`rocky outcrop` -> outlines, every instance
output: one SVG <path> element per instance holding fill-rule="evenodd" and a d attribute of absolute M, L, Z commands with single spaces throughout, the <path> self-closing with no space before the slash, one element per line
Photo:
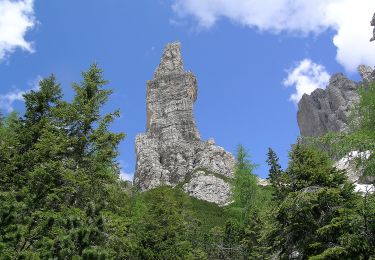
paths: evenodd
<path fill-rule="evenodd" d="M 230 187 L 227 180 L 233 177 L 233 172 L 235 161 L 232 155 L 216 145 L 213 139 L 206 141 L 201 141 L 194 117 L 193 107 L 197 97 L 197 81 L 193 74 L 184 70 L 179 43 L 173 43 L 166 46 L 160 64 L 154 74 L 154 78 L 147 82 L 146 104 L 147 116 L 146 134 L 139 134 L 136 138 L 136 171 L 134 179 L 134 184 L 139 190 L 144 191 L 163 185 L 175 186 L 181 184 L 184 191 L 194 197 L 222 205 L 227 204 L 231 199 Z"/>
<path fill-rule="evenodd" d="M 362 83 L 364 83 L 366 85 L 374 81 L 375 79 L 375 69 L 372 68 L 372 67 L 364 65 L 361 65 L 358 67 L 358 71 L 359 73 L 362 78 Z"/>
<path fill-rule="evenodd" d="M 301 136 L 320 136 L 330 132 L 341 132 L 347 129 L 349 121 L 349 113 L 351 108 L 359 99 L 358 88 L 362 85 L 366 86 L 375 80 L 375 70 L 369 66 L 359 65 L 358 71 L 362 78 L 361 82 L 357 83 L 350 80 L 341 74 L 337 74 L 332 77 L 326 89 L 318 89 L 312 92 L 311 95 L 304 95 L 298 105 L 298 112 L 297 117 L 300 130 Z M 368 176 L 363 176 L 363 169 L 357 168 L 357 160 L 367 160 L 371 153 L 370 151 L 360 153 L 353 151 L 335 163 L 335 167 L 346 172 L 350 181 L 355 185 L 356 191 L 363 193 L 374 192 L 375 190 L 373 183 L 374 179 Z"/>
<path fill-rule="evenodd" d="M 365 176 L 363 173 L 363 168 L 358 166 L 358 162 L 367 160 L 370 157 L 371 153 L 370 151 L 363 152 L 353 151 L 335 163 L 335 167 L 340 170 L 345 170 L 349 180 L 354 183 L 356 191 L 362 193 L 367 193 L 367 192 L 371 193 L 375 192 L 375 188 L 373 184 L 375 181 L 375 176 Z"/>
<path fill-rule="evenodd" d="M 329 132 L 334 132 L 343 131 L 347 127 L 349 111 L 351 107 L 359 98 L 357 91 L 358 85 L 344 76 L 343 74 L 337 74 L 331 77 L 329 84 L 326 89 L 317 89 L 309 95 L 304 94 L 298 105 L 298 111 L 297 118 L 301 136 L 319 136 Z"/>
<path fill-rule="evenodd" d="M 373 20 L 369 23 L 372 24 L 370 25 L 374 27 L 373 32 L 373 36 L 370 40 L 370 41 L 374 41 L 375 39 L 375 12 L 372 19 Z"/>
<path fill-rule="evenodd" d="M 361 84 L 367 84 L 375 79 L 375 70 L 368 66 L 362 65 L 358 67 L 358 71 L 362 78 L 362 81 L 358 83 L 350 80 L 342 74 L 336 74 L 331 77 L 329 84 L 326 89 L 317 89 L 309 95 L 304 94 L 298 105 L 298 109 L 297 118 L 301 136 L 319 136 L 331 132 L 335 132 L 346 131 L 348 124 L 348 118 L 351 107 L 359 100 L 358 89 Z"/>
<path fill-rule="evenodd" d="M 230 198 L 227 197 L 231 192 L 231 187 L 228 181 L 223 178 L 216 176 L 218 175 L 208 173 L 204 171 L 198 171 L 193 173 L 188 182 L 183 185 L 183 190 L 188 194 L 196 198 L 221 205 L 226 205 L 230 202 Z"/>
<path fill-rule="evenodd" d="M 347 174 L 349 180 L 355 183 L 356 182 L 362 183 L 364 184 L 368 184 L 372 183 L 375 179 L 373 177 L 369 176 L 363 176 L 363 169 L 358 168 L 357 164 L 358 160 L 362 161 L 366 160 L 370 157 L 371 153 L 370 151 L 363 152 L 353 151 L 335 163 L 336 168 L 337 168 L 341 170 L 346 170 Z"/>

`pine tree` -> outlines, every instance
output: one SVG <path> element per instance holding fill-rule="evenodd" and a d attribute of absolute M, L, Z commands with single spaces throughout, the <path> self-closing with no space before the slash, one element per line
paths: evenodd
<path fill-rule="evenodd" d="M 70 138 L 69 141 L 69 156 L 72 160 L 71 168 L 74 172 L 72 187 L 76 188 L 71 194 L 71 203 L 75 206 L 82 206 L 86 203 L 85 200 L 98 199 L 103 199 L 108 191 L 101 189 L 105 187 L 104 183 L 114 183 L 118 178 L 118 165 L 115 159 L 118 154 L 117 147 L 119 143 L 124 137 L 123 133 L 116 134 L 109 131 L 108 128 L 115 118 L 119 116 L 119 110 L 102 116 L 100 110 L 107 100 L 112 91 L 102 88 L 108 82 L 102 78 L 102 70 L 94 63 L 87 72 L 82 73 L 83 81 L 79 84 L 72 85 L 76 93 L 72 103 L 65 106 L 62 110 L 64 121 L 64 128 L 68 129 Z M 93 186 L 92 183 L 101 183 L 100 189 Z"/>
<path fill-rule="evenodd" d="M 0 112 L 0 127 L 2 127 L 4 122 L 4 117 L 1 111 Z"/>
<path fill-rule="evenodd" d="M 31 92 L 24 95 L 26 110 L 25 116 L 21 119 L 11 115 L 7 121 L 6 125 L 5 138 L 7 146 L 3 170 L 8 178 L 3 178 L 4 184 L 2 187 L 6 187 L 5 195 L 12 201 L 10 196 L 14 197 L 14 203 L 17 207 L 11 207 L 12 211 L 10 215 L 18 217 L 13 219 L 13 230 L 8 235 L 12 236 L 16 239 L 7 240 L 6 247 L 9 257 L 29 257 L 36 256 L 32 249 L 35 243 L 48 231 L 42 227 L 44 223 L 38 223 L 36 218 L 37 212 L 45 207 L 44 198 L 51 192 L 47 187 L 52 186 L 50 178 L 54 174 L 44 175 L 37 174 L 44 172 L 51 158 L 45 157 L 38 153 L 38 147 L 41 143 L 42 137 L 49 127 L 53 119 L 52 113 L 52 109 L 59 101 L 61 94 L 59 87 L 55 83 L 55 78 L 52 76 L 39 82 L 40 90 Z M 39 179 L 40 186 L 33 185 L 35 179 Z"/>
<path fill-rule="evenodd" d="M 188 221 L 191 217 L 189 212 L 183 207 L 184 200 L 169 187 L 161 187 L 150 191 L 147 195 L 147 205 L 141 216 L 135 219 L 136 222 L 134 226 L 135 232 L 138 238 L 138 246 L 133 258 L 146 259 L 206 259 L 206 255 L 198 248 L 193 248 L 193 243 L 189 238 Z"/>
<path fill-rule="evenodd" d="M 270 148 L 269 149 L 267 155 L 267 164 L 270 166 L 268 180 L 269 180 L 271 184 L 274 189 L 274 199 L 279 199 L 283 197 L 285 192 L 284 177 L 285 179 L 284 173 L 279 163 L 279 159 L 276 153 Z"/>
<path fill-rule="evenodd" d="M 102 116 L 100 111 L 111 91 L 102 89 L 106 81 L 102 79 L 102 71 L 94 64 L 87 72 L 83 73 L 83 80 L 81 84 L 75 84 L 76 95 L 72 103 L 62 101 L 61 89 L 53 76 L 41 81 L 39 90 L 25 94 L 26 113 L 20 120 L 14 119 L 5 124 L 7 132 L 0 129 L 0 135 L 5 137 L 5 141 L 0 143 L 8 148 L 6 153 L 0 155 L 0 163 L 4 167 L 0 177 L 11 176 L 7 178 L 2 178 L 4 192 L 0 194 L 0 199 L 8 200 L 8 203 L 0 203 L 0 229 L 8 231 L 0 236 L 0 250 L 6 252 L 5 257 L 13 258 L 40 259 L 54 258 L 67 259 L 81 257 L 89 259 L 108 258 L 116 256 L 127 256 L 129 241 L 125 236 L 115 240 L 112 236 L 124 230 L 125 218 L 118 214 L 124 214 L 123 204 L 127 199 L 118 180 L 118 166 L 114 158 L 118 155 L 117 147 L 124 134 L 111 133 L 107 128 L 118 114 L 117 112 Z M 120 203 L 118 197 L 122 198 Z"/>
<path fill-rule="evenodd" d="M 15 130 L 19 128 L 20 122 L 17 112 L 11 112 L 7 117 L 3 119 L 3 123 L 0 127 L 0 191 L 8 191 L 16 189 L 19 185 L 17 184 L 20 180 L 13 178 L 17 172 L 15 170 L 16 161 L 14 161 L 20 157 L 20 144 Z"/>
<path fill-rule="evenodd" d="M 91 257 L 98 257 L 111 254 L 111 250 L 107 249 L 107 243 L 111 242 L 106 239 L 106 222 L 104 215 L 106 208 L 111 207 L 108 202 L 112 201 L 113 189 L 122 192 L 118 187 L 119 168 L 115 160 L 118 154 L 117 147 L 124 136 L 123 133 L 113 133 L 108 130 L 109 125 L 119 115 L 119 111 L 102 116 L 100 111 L 111 93 L 110 89 L 105 91 L 104 86 L 107 82 L 102 78 L 102 71 L 94 63 L 87 72 L 82 73 L 83 81 L 79 84 L 74 84 L 75 96 L 72 103 L 64 103 L 56 112 L 59 117 L 58 128 L 66 130 L 66 137 L 63 142 L 64 156 L 63 185 L 59 193 L 59 199 L 64 205 L 63 211 L 69 212 L 76 220 L 61 219 L 60 232 L 69 234 L 72 242 L 70 256 L 77 255 Z M 55 241 L 56 254 L 65 255 L 67 245 L 58 237 Z M 120 218 L 115 214 L 106 216 L 108 220 Z M 71 208 L 76 208 L 72 213 Z M 76 223 L 72 227 L 71 223 Z"/>
<path fill-rule="evenodd" d="M 336 169 L 326 155 L 313 148 L 297 143 L 290 154 L 290 162 L 286 171 L 287 179 L 286 183 L 287 191 L 286 197 L 279 201 L 280 205 L 276 212 L 274 230 L 271 234 L 274 249 L 278 248 L 280 257 L 304 259 L 310 257 L 316 257 L 316 259 L 350 259 L 355 249 L 345 244 L 345 238 L 350 237 L 354 239 L 356 232 L 350 224 L 352 219 L 356 217 L 355 210 L 355 204 L 357 197 L 353 191 L 353 187 L 347 180 L 345 173 Z M 358 243 L 362 243 L 359 239 L 355 239 Z"/>

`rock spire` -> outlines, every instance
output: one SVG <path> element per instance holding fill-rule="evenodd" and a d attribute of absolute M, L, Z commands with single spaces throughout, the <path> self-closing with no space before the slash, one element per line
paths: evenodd
<path fill-rule="evenodd" d="M 370 23 L 372 27 L 373 26 L 374 27 L 373 32 L 373 37 L 369 40 L 371 41 L 375 41 L 375 12 L 373 16 L 373 17 Z"/>
<path fill-rule="evenodd" d="M 193 107 L 197 97 L 197 81 L 194 75 L 190 72 L 185 71 L 180 50 L 180 43 L 176 42 L 168 44 L 165 48 L 161 61 L 154 74 L 154 78 L 147 82 L 146 100 L 147 120 L 146 133 L 137 135 L 136 140 L 136 171 L 134 179 L 135 186 L 142 191 L 148 190 L 162 185 L 175 186 L 180 185 L 185 192 L 194 197 L 222 205 L 229 203 L 231 199 L 231 192 L 228 180 L 233 177 L 233 172 L 235 161 L 232 155 L 220 147 L 215 145 L 214 140 L 202 141 L 197 128 L 193 112 Z"/>

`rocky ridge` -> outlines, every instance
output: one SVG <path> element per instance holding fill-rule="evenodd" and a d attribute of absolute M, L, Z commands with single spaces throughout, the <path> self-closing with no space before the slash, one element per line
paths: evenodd
<path fill-rule="evenodd" d="M 301 136 L 319 136 L 331 132 L 336 132 L 345 131 L 348 125 L 350 108 L 359 100 L 358 87 L 362 84 L 367 84 L 375 79 L 375 70 L 368 66 L 360 65 L 358 70 L 362 78 L 362 82 L 355 82 L 349 79 L 340 73 L 332 76 L 326 89 L 317 89 L 309 95 L 305 94 L 303 96 L 298 104 L 298 109 L 297 118 Z"/>
<path fill-rule="evenodd" d="M 320 136 L 330 132 L 339 132 L 346 131 L 350 122 L 349 113 L 352 106 L 359 100 L 358 89 L 360 85 L 366 85 L 375 80 L 375 70 L 368 66 L 360 65 L 358 71 L 362 78 L 362 82 L 355 82 L 348 79 L 342 74 L 336 74 L 331 77 L 329 84 L 326 89 L 317 89 L 309 95 L 305 94 L 300 101 L 298 105 L 298 109 L 297 118 L 300 131 L 302 137 L 311 136 Z M 360 192 L 374 191 L 374 186 L 371 185 L 371 180 L 362 176 L 362 171 L 356 167 L 356 158 L 365 156 L 355 151 L 353 151 L 335 163 L 335 166 L 339 169 L 346 170 L 349 178 L 356 186 L 356 190 Z M 370 155 L 366 152 L 366 156 Z"/>
<path fill-rule="evenodd" d="M 298 108 L 297 119 L 301 136 L 318 136 L 323 135 L 329 132 L 335 132 L 346 131 L 348 124 L 348 117 L 350 108 L 359 100 L 357 90 L 360 85 L 366 85 L 375 80 L 375 72 L 374 68 L 360 64 L 358 71 L 361 76 L 362 80 L 361 82 L 355 82 L 348 79 L 342 74 L 336 74 L 331 77 L 329 84 L 325 89 L 317 89 L 309 95 L 305 94 L 298 103 Z M 373 36 L 369 41 L 375 41 L 375 14 L 374 14 L 370 23 L 374 27 Z"/>
<path fill-rule="evenodd" d="M 193 73 L 184 70 L 180 49 L 180 43 L 171 43 L 166 46 L 161 61 L 154 74 L 154 78 L 147 82 L 146 101 L 147 120 L 146 133 L 137 135 L 136 140 L 136 170 L 133 184 L 140 190 L 145 191 L 162 185 L 175 186 L 179 185 L 188 194 L 194 197 L 221 205 L 227 205 L 231 200 L 231 188 L 228 180 L 232 178 L 235 161 L 231 154 L 215 144 L 215 140 L 202 141 L 197 128 L 193 112 L 193 107 L 197 97 L 197 82 Z"/>
<path fill-rule="evenodd" d="M 372 19 L 373 20 L 369 23 L 372 24 L 370 25 L 374 27 L 373 32 L 373 36 L 370 40 L 370 41 L 374 41 L 375 39 L 375 12 Z"/>

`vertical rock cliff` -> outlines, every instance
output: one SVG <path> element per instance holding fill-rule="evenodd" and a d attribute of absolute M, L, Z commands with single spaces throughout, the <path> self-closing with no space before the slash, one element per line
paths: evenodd
<path fill-rule="evenodd" d="M 334 132 L 343 131 L 347 127 L 349 111 L 351 107 L 358 99 L 357 89 L 358 85 L 344 76 L 343 74 L 337 74 L 331 77 L 329 84 L 326 89 L 317 89 L 309 95 L 305 94 L 303 96 L 298 104 L 298 109 L 297 118 L 301 136 L 319 136 L 329 132 Z"/>
<path fill-rule="evenodd" d="M 350 80 L 342 74 L 337 74 L 332 76 L 326 89 L 317 89 L 309 95 L 305 94 L 300 101 L 298 105 L 298 109 L 297 118 L 301 136 L 319 136 L 331 132 L 337 132 L 344 131 L 347 127 L 349 118 L 348 117 L 350 109 L 359 99 L 358 88 L 361 85 L 366 85 L 375 80 L 375 70 L 371 67 L 363 65 L 359 65 L 358 71 L 362 78 L 362 81 L 358 83 Z M 369 41 L 375 41 L 375 13 L 370 23 L 374 27 L 373 36 Z"/>
<path fill-rule="evenodd" d="M 300 130 L 301 136 L 320 136 L 330 132 L 338 132 L 347 130 L 349 122 L 349 117 L 350 108 L 359 100 L 358 87 L 362 85 L 365 86 L 375 81 L 375 70 L 371 67 L 360 64 L 358 71 L 362 78 L 362 82 L 353 82 L 341 74 L 337 74 L 331 77 L 329 84 L 326 89 L 317 89 L 309 95 L 304 94 L 298 105 L 298 112 L 297 117 Z M 365 151 L 363 152 L 353 151 L 335 163 L 337 169 L 346 170 L 348 177 L 355 185 L 357 192 L 375 192 L 373 177 L 363 176 L 362 168 L 357 168 L 356 161 L 359 157 L 364 160 L 368 159 L 373 151 Z M 375 13 L 371 22 L 371 26 L 375 26 Z M 374 27 L 373 36 L 369 41 L 375 41 L 375 29 Z"/>
<path fill-rule="evenodd" d="M 350 108 L 359 100 L 358 89 L 361 84 L 367 84 L 375 79 L 375 70 L 368 66 L 360 65 L 358 70 L 362 78 L 362 81 L 358 83 L 350 80 L 342 74 L 336 74 L 331 77 L 329 84 L 325 89 L 317 89 L 309 95 L 305 94 L 298 104 L 298 109 L 297 118 L 301 136 L 319 136 L 331 132 L 336 132 L 345 131 L 348 125 Z"/>
<path fill-rule="evenodd" d="M 146 105 L 147 117 L 146 134 L 139 134 L 136 138 L 136 171 L 134 179 L 135 186 L 142 191 L 148 190 L 163 185 L 173 186 L 180 185 L 185 192 L 194 197 L 219 204 L 224 205 L 230 202 L 231 192 L 228 180 L 233 177 L 233 172 L 235 161 L 232 155 L 216 145 L 213 139 L 206 141 L 201 141 L 194 117 L 193 107 L 197 97 L 197 82 L 195 76 L 190 72 L 185 71 L 180 51 L 180 43 L 171 43 L 166 46 L 161 61 L 154 74 L 154 78 L 147 82 Z"/>
<path fill-rule="evenodd" d="M 370 40 L 370 41 L 374 41 L 375 39 L 375 12 L 372 19 L 373 20 L 369 23 L 372 24 L 370 25 L 374 27 L 373 32 L 373 36 Z"/>

